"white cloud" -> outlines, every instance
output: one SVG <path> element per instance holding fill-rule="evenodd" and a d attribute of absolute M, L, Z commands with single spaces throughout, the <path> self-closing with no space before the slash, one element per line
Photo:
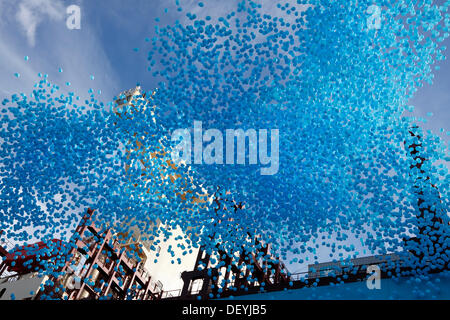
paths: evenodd
<path fill-rule="evenodd" d="M 120 80 L 109 60 L 108 55 L 101 43 L 96 27 L 88 21 L 84 22 L 82 30 L 70 30 L 66 28 L 65 19 L 66 15 L 62 0 L 22 0 L 18 3 L 0 0 L 0 68 L 2 72 L 0 76 L 0 101 L 14 93 L 30 93 L 33 89 L 34 84 L 39 80 L 37 73 L 48 74 L 51 82 L 60 86 L 62 94 L 72 90 L 83 99 L 89 97 L 88 91 L 91 87 L 95 91 L 103 91 L 99 99 L 105 102 L 111 100 L 113 96 L 122 90 L 119 85 Z M 32 42 L 35 36 L 35 46 L 30 46 L 30 38 Z M 20 16 L 20 5 L 25 6 Z M 19 73 L 21 77 L 15 78 L 14 73 Z M 90 80 L 90 75 L 95 75 L 95 80 Z M 70 2 L 82 5 L 81 1 Z M 31 37 L 24 37 L 23 31 Z M 24 60 L 25 55 L 29 57 L 29 61 Z M 66 82 L 70 82 L 72 86 L 66 86 Z M 58 72 L 59 68 L 63 69 L 62 73 Z M 19 15 L 21 20 L 17 21 Z"/>
<path fill-rule="evenodd" d="M 58 21 L 64 19 L 64 6 L 61 1 L 57 0 L 23 0 L 20 4 L 16 16 L 17 21 L 21 24 L 22 29 L 26 36 L 30 46 L 34 46 L 36 41 L 36 31 L 38 26 L 44 19 L 48 19 Z"/>

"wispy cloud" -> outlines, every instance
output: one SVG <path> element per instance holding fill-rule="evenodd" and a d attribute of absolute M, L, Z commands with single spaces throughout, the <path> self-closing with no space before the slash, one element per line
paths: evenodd
<path fill-rule="evenodd" d="M 23 0 L 19 5 L 19 10 L 17 11 L 16 18 L 20 24 L 26 36 L 30 46 L 34 46 L 36 42 L 36 31 L 39 25 L 44 19 L 48 19 L 58 21 L 62 20 L 64 17 L 64 6 L 60 0 Z"/>
<path fill-rule="evenodd" d="M 104 47 L 101 45 L 100 36 L 97 29 L 86 19 L 81 30 L 68 30 L 65 23 L 65 8 L 67 3 L 60 0 L 22 0 L 17 3 L 4 0 L 0 0 L 0 54 L 0 69 L 2 73 L 0 77 L 0 101 L 11 94 L 20 92 L 29 93 L 38 79 L 38 72 L 49 75 L 50 81 L 60 86 L 62 93 L 73 91 L 81 97 L 87 97 L 89 89 L 102 91 L 100 99 L 108 101 L 122 89 L 116 71 L 110 62 Z M 82 2 L 74 0 L 69 3 L 76 3 L 84 9 Z M 14 77 L 15 73 L 21 74 L 19 78 Z M 24 56 L 29 56 L 29 61 L 24 60 Z M 95 75 L 95 80 L 91 80 L 90 75 Z M 64 72 L 59 72 L 60 67 Z M 65 85 L 70 82 L 70 86 Z"/>

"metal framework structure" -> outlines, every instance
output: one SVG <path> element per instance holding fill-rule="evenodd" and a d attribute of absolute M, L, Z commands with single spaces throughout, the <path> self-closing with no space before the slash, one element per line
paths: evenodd
<path fill-rule="evenodd" d="M 211 256 L 205 250 L 199 250 L 194 269 L 193 271 L 186 271 L 181 274 L 184 284 L 179 298 L 184 299 L 192 299 L 199 296 L 203 299 L 225 297 L 240 292 L 248 292 L 248 290 L 259 289 L 263 283 L 265 288 L 269 290 L 281 286 L 288 286 L 290 281 L 290 277 L 287 270 L 282 262 L 262 264 L 258 261 L 257 256 L 261 253 L 266 256 L 270 254 L 270 245 L 264 245 L 260 248 L 261 243 L 258 239 L 254 239 L 255 249 L 252 253 L 244 250 L 240 253 L 238 263 L 236 264 L 232 263 L 232 259 L 228 253 L 217 248 L 217 256 L 222 257 L 219 262 L 224 262 L 220 268 L 215 267 L 211 267 Z M 193 283 L 197 280 L 201 280 L 202 285 L 201 289 L 197 292 L 193 288 Z M 223 284 L 220 283 L 219 270 L 224 269 L 225 271 Z M 246 267 L 244 272 L 241 271 L 244 263 Z M 200 266 L 206 266 L 204 269 L 200 270 Z M 275 269 L 275 272 L 270 271 Z"/>
<path fill-rule="evenodd" d="M 72 269 L 73 262 L 79 262 L 82 256 L 86 259 L 82 266 L 83 270 L 79 276 L 81 286 L 69 286 L 75 288 L 67 290 L 68 300 L 91 299 L 98 299 L 102 297 L 121 300 L 129 299 L 136 300 L 155 300 L 159 298 L 160 290 L 147 271 L 144 267 L 145 259 L 141 251 L 141 262 L 129 252 L 135 251 L 129 245 L 125 246 L 120 243 L 116 236 L 114 236 L 111 229 L 102 230 L 96 227 L 90 219 L 95 210 L 89 209 L 87 214 L 75 231 L 75 236 L 80 235 L 79 239 L 75 239 L 76 247 L 72 249 L 69 254 L 70 260 L 61 271 L 67 275 L 58 282 L 66 285 L 64 287 L 68 288 L 67 281 L 77 271 Z"/>
<path fill-rule="evenodd" d="M 144 268 L 145 256 L 138 260 L 135 255 L 139 250 L 131 249 L 132 244 L 122 245 L 110 228 L 102 230 L 95 226 L 91 218 L 95 210 L 89 209 L 76 229 L 71 241 L 74 245 L 67 254 L 64 266 L 56 272 L 62 276 L 56 277 L 50 277 L 50 281 L 46 282 L 45 287 L 36 294 L 35 299 L 46 297 L 72 300 L 105 298 L 123 300 L 155 300 L 160 298 L 162 288 L 158 282 L 153 281 L 147 270 Z M 6 260 L 1 266 L 0 278 L 3 272 L 11 268 L 11 264 Z M 17 276 L 31 273 L 27 268 L 15 269 Z M 63 290 L 54 290 L 59 287 Z"/>

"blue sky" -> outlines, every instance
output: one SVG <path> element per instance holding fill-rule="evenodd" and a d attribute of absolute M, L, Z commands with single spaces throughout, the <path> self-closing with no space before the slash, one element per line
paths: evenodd
<path fill-rule="evenodd" d="M 68 81 L 72 84 L 72 89 L 78 94 L 86 93 L 91 88 L 102 91 L 103 100 L 108 101 L 121 91 L 134 87 L 139 82 L 147 91 L 156 87 L 156 82 L 147 70 L 145 50 L 140 50 L 137 54 L 133 49 L 144 45 L 146 36 L 152 38 L 155 34 L 156 17 L 161 17 L 161 23 L 170 23 L 178 19 L 182 22 L 188 9 L 199 10 L 196 1 L 185 1 L 184 11 L 180 13 L 176 10 L 175 1 L 143 0 L 97 0 L 93 1 L 81 0 L 0 0 L 0 94 L 2 98 L 9 94 L 23 91 L 28 92 L 36 81 L 38 72 L 47 73 L 51 81 L 63 85 Z M 81 30 L 67 30 L 65 8 L 73 3 L 81 7 Z M 220 5 L 221 10 L 217 10 L 217 14 L 222 13 L 224 5 L 231 10 L 233 6 L 229 3 Z M 17 71 L 21 76 L 18 80 L 13 76 Z M 31 17 L 22 13 L 27 10 L 31 12 Z M 24 56 L 29 56 L 29 61 L 24 61 Z M 95 75 L 95 81 L 90 80 L 91 75 Z M 63 68 L 63 73 L 58 72 L 59 68 Z M 169 9 L 164 13 L 165 8 Z"/>
<path fill-rule="evenodd" d="M 133 48 L 143 48 L 146 37 L 154 37 L 156 23 L 155 18 L 160 17 L 163 24 L 185 19 L 186 12 L 193 11 L 216 17 L 232 10 L 237 2 L 236 0 L 207 0 L 204 8 L 197 7 L 198 0 L 180 0 L 184 10 L 180 13 L 176 9 L 175 0 L 9 0 L 0 0 L 0 100 L 14 93 L 30 93 L 34 84 L 38 81 L 38 72 L 48 74 L 51 81 L 66 89 L 65 82 L 71 82 L 70 90 L 81 96 L 87 95 L 90 88 L 102 92 L 100 98 L 105 102 L 109 101 L 120 92 L 133 87 L 139 82 L 145 90 L 152 90 L 158 83 L 147 70 L 145 49 L 134 53 Z M 450 63 L 448 59 L 440 63 L 440 70 L 435 70 L 435 80 L 433 85 L 424 84 L 410 104 L 416 107 L 414 115 L 424 117 L 429 111 L 434 114 L 423 127 L 437 133 L 440 128 L 450 132 Z M 66 7 L 72 4 L 81 6 L 81 30 L 69 30 L 66 26 Z M 275 13 L 276 8 L 273 1 L 264 0 L 263 9 Z M 448 38 L 443 45 L 450 47 L 450 42 Z M 15 78 L 14 73 L 20 73 L 21 77 Z M 442 135 L 448 141 L 450 137 Z M 29 56 L 28 62 L 23 58 Z M 93 81 L 91 75 L 96 76 Z M 163 12 L 166 7 L 168 12 Z M 61 67 L 63 72 L 58 72 Z"/>

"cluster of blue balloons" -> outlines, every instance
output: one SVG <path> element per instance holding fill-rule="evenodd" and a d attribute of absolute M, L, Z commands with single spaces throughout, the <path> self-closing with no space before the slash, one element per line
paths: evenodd
<path fill-rule="evenodd" d="M 423 132 L 415 119 L 407 115 L 413 108 L 407 104 L 424 82 L 432 82 L 434 65 L 445 58 L 442 42 L 449 34 L 448 4 L 436 5 L 431 1 L 299 0 L 279 5 L 269 12 L 260 4 L 251 0 L 242 0 L 234 11 L 223 14 L 217 18 L 187 12 L 185 21 L 157 27 L 155 38 L 146 38 L 149 75 L 160 80 L 157 90 L 123 93 L 110 103 L 100 102 L 91 91 L 90 100 L 82 101 L 73 93 L 65 95 L 43 75 L 31 95 L 16 94 L 3 101 L 0 132 L 1 146 L 0 229 L 7 230 L 7 236 L 19 242 L 65 236 L 79 221 L 78 209 L 96 208 L 98 225 L 111 226 L 131 237 L 138 231 L 147 240 L 170 236 L 177 226 L 190 235 L 179 240 L 188 242 L 183 255 L 200 245 L 211 254 L 219 247 L 237 262 L 236 252 L 255 250 L 253 238 L 258 236 L 271 245 L 276 257 L 294 262 L 315 263 L 325 251 L 329 260 L 343 261 L 365 254 L 405 252 L 405 263 L 425 273 L 448 266 L 449 200 L 448 150 L 437 134 Z M 259 165 L 249 164 L 248 153 L 245 165 L 174 164 L 169 156 L 176 143 L 169 137 L 178 128 L 192 128 L 194 121 L 202 121 L 205 129 L 279 130 L 279 172 L 274 175 L 260 175 Z M 371 25 L 367 8 L 377 5 L 379 24 Z M 260 255 L 258 259 L 272 263 L 275 255 Z M 208 2 L 199 4 L 202 12 L 208 12 Z M 166 229 L 154 227 L 158 218 Z"/>

